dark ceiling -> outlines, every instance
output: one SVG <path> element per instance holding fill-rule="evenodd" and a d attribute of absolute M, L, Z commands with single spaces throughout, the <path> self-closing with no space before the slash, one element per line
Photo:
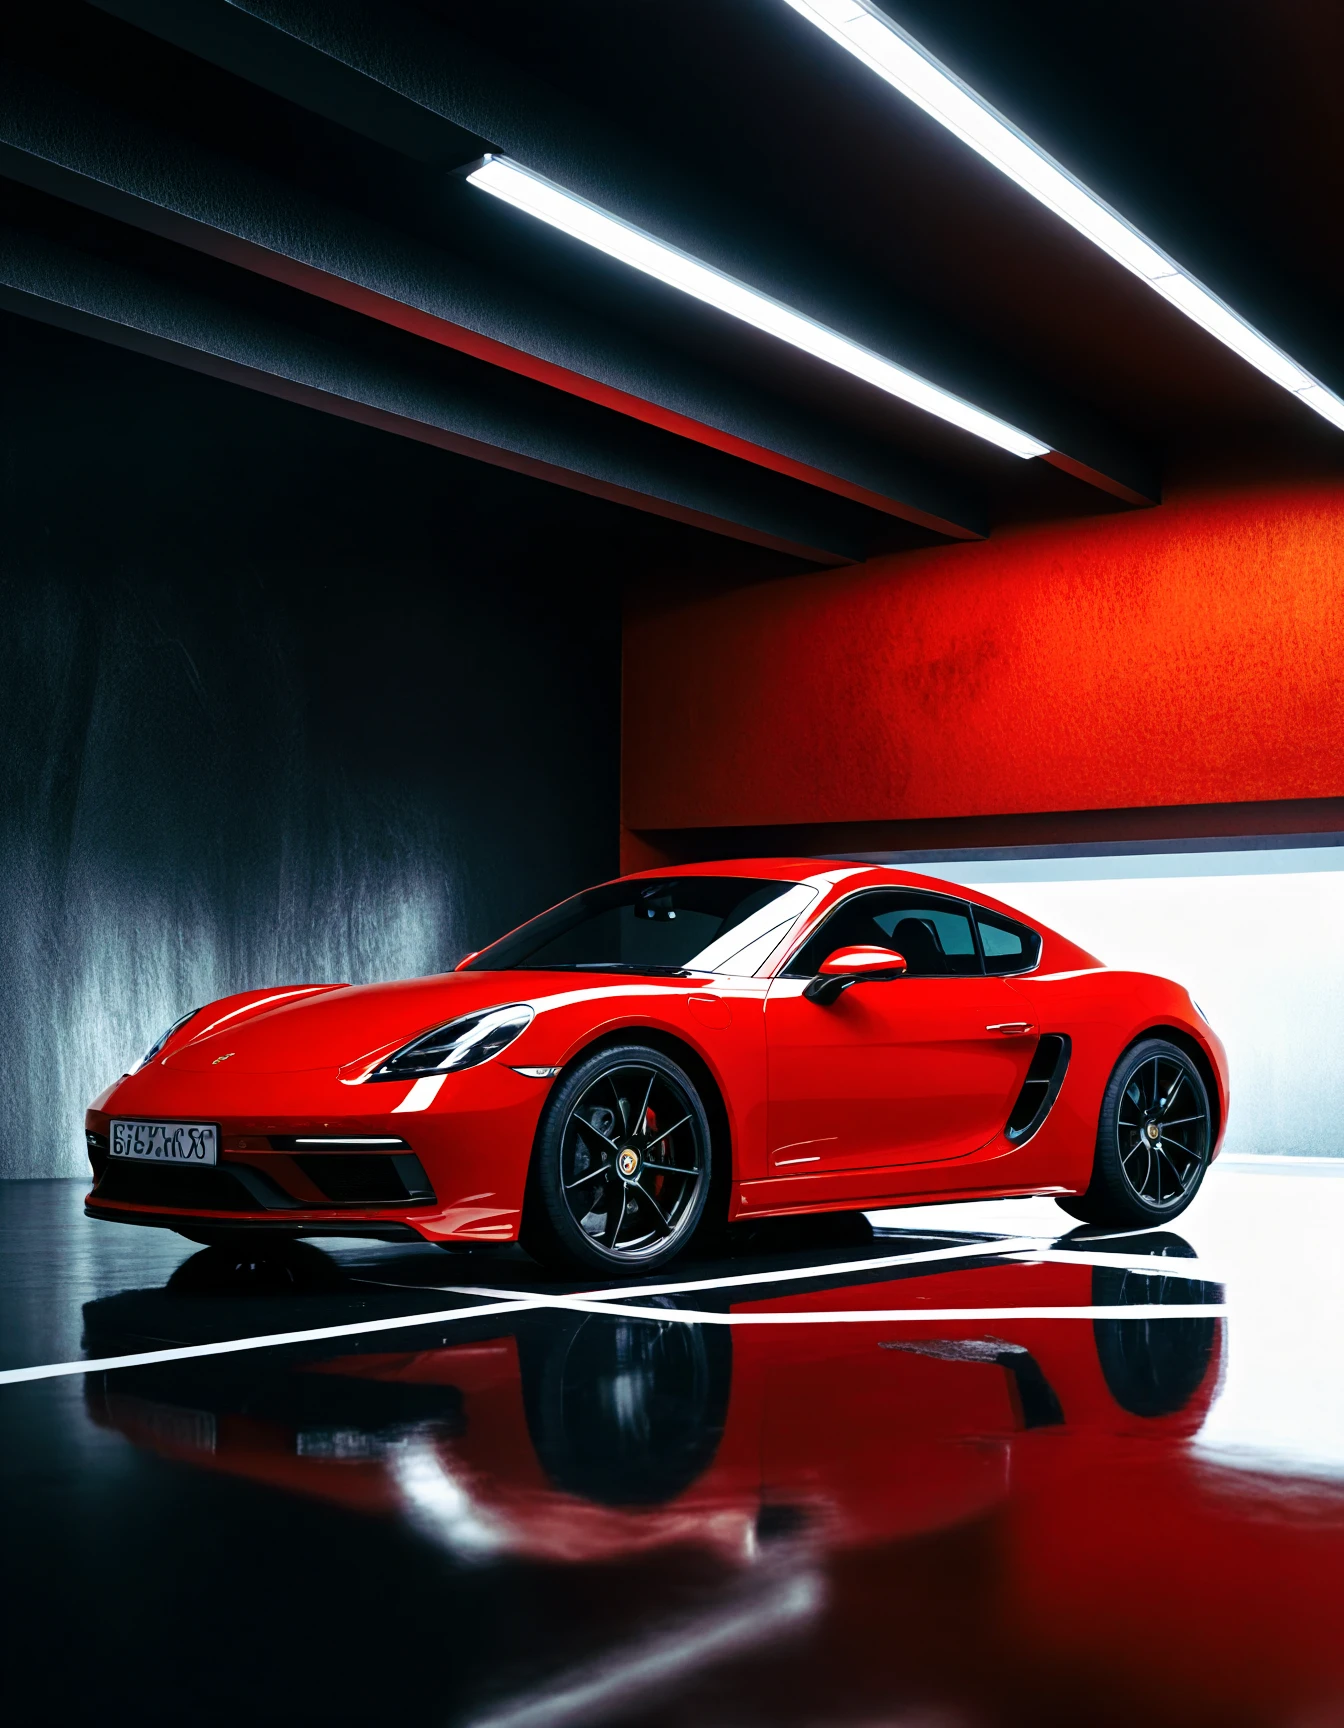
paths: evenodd
<path fill-rule="evenodd" d="M 1157 499 L 1163 482 L 1250 466 L 1338 472 L 1344 436 L 1270 384 L 1010 184 L 777 0 L 494 0 L 486 7 L 449 0 L 55 0 L 5 13 L 0 35 L 0 304 L 571 489 L 820 564 L 982 533 L 1016 520 L 1124 509 Z M 1136 0 L 1122 9 L 1049 0 L 889 0 L 893 17 L 1324 382 L 1344 386 L 1335 294 L 1344 115 L 1333 88 L 1344 45 L 1344 12 L 1335 4 Z M 1055 456 L 1022 462 L 681 296 L 480 195 L 453 170 L 495 147 L 1042 437 Z"/>

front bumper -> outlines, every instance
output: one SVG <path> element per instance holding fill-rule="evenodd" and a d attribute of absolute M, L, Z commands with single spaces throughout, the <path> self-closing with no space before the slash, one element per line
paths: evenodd
<path fill-rule="evenodd" d="M 410 1089 L 403 1084 L 350 1087 L 330 1073 L 210 1076 L 155 1070 L 119 1082 L 86 1116 L 86 1136 L 95 1180 L 85 1208 L 88 1215 L 110 1221 L 156 1226 L 261 1229 L 279 1234 L 415 1237 L 431 1241 L 507 1241 L 517 1238 L 533 1138 L 550 1083 L 491 1062 L 449 1078 L 427 1109 L 406 1109 Z M 192 1168 L 111 1158 L 107 1149 L 111 1118 L 211 1122 L 220 1130 L 220 1162 L 214 1167 Z M 391 1140 L 389 1151 L 305 1146 L 303 1142 L 344 1136 Z"/>
<path fill-rule="evenodd" d="M 189 1235 L 195 1230 L 215 1236 L 235 1231 L 250 1237 L 258 1231 L 285 1241 L 302 1237 L 334 1237 L 415 1242 L 430 1239 L 407 1222 L 380 1218 L 353 1222 L 347 1215 L 339 1218 L 277 1218 L 273 1215 L 219 1214 L 161 1209 L 142 1211 L 130 1206 L 97 1204 L 93 1194 L 86 1197 L 85 1216 L 105 1221 L 179 1230 Z"/>

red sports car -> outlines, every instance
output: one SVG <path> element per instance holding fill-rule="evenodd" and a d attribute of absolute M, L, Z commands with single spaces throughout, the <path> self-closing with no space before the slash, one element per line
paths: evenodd
<path fill-rule="evenodd" d="M 771 1215 L 1046 1193 L 1089 1222 L 1144 1225 L 1171 1219 L 1189 1204 L 1224 1134 L 1229 1093 L 1224 1048 L 1183 987 L 1154 976 L 1109 970 L 1079 947 L 995 901 L 916 874 L 812 859 L 699 864 L 630 876 L 580 893 L 461 962 L 452 974 L 375 986 L 312 985 L 245 992 L 184 1015 L 87 1113 L 91 1216 L 171 1228 L 197 1242 L 257 1234 L 417 1237 L 446 1246 L 517 1240 L 559 1271 L 601 1274 L 663 1266 L 701 1231 Z"/>

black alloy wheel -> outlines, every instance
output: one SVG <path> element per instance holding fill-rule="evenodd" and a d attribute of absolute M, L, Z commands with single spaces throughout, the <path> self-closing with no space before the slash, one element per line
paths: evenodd
<path fill-rule="evenodd" d="M 658 1321 L 658 1308 L 672 1309 L 672 1299 L 654 1297 L 648 1320 L 600 1316 L 582 1317 L 551 1313 L 531 1318 L 517 1329 L 524 1409 L 535 1451 L 551 1485 L 560 1491 L 602 1506 L 663 1506 L 680 1496 L 714 1462 L 726 1423 L 732 1367 L 731 1328 Z"/>
<path fill-rule="evenodd" d="M 1120 1165 L 1129 1186 L 1140 1200 L 1162 1210 L 1180 1202 L 1201 1176 L 1208 1153 L 1209 1108 L 1203 1085 L 1190 1059 L 1172 1046 L 1134 1065 L 1120 1095 L 1115 1121 Z"/>
<path fill-rule="evenodd" d="M 603 1273 L 652 1268 L 665 1264 L 688 1243 L 703 1213 L 710 1186 L 711 1146 L 707 1115 L 692 1080 L 675 1062 L 658 1050 L 633 1044 L 601 1051 L 582 1063 L 560 1083 L 548 1104 L 538 1131 L 525 1226 L 526 1245 L 542 1262 L 559 1270 Z"/>
<path fill-rule="evenodd" d="M 1068 1213 L 1097 1224 L 1143 1223 L 1176 1217 L 1190 1204 L 1203 1178 L 1212 1146 L 1212 1113 L 1205 1083 L 1193 1059 L 1182 1049 L 1162 1039 L 1146 1039 L 1127 1051 L 1113 1072 L 1103 1097 L 1092 1180 L 1085 1194 L 1058 1201 Z"/>
<path fill-rule="evenodd" d="M 1093 1319 L 1094 1333 L 1100 1367 L 1111 1396 L 1127 1414 L 1147 1418 L 1165 1418 L 1184 1410 L 1207 1378 L 1217 1345 L 1219 1319 L 1191 1314 L 1181 1319 Z M 1153 1272 L 1111 1267 L 1093 1267 L 1092 1298 L 1094 1306 L 1122 1311 L 1127 1306 L 1195 1305 L 1219 1303 L 1224 1298 L 1221 1285 L 1178 1275 L 1180 1260 L 1193 1258 L 1196 1250 L 1175 1233 L 1158 1232 L 1124 1241 L 1127 1254 L 1153 1257 Z"/>

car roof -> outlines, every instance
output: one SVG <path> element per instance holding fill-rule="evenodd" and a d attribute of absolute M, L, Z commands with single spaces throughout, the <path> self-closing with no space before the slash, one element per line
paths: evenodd
<path fill-rule="evenodd" d="M 1025 925 L 1040 935 L 1045 946 L 1040 964 L 1048 970 L 1101 968 L 1104 962 L 1035 918 L 987 893 L 945 879 L 869 862 L 841 858 L 738 858 L 677 865 L 631 873 L 619 880 L 662 880 L 679 877 L 713 876 L 809 883 L 818 889 L 823 899 L 808 915 L 812 917 L 840 894 L 869 888 L 904 887 L 952 896 Z"/>
<path fill-rule="evenodd" d="M 721 876 L 809 883 L 822 887 L 838 886 L 841 882 L 855 886 L 879 885 L 908 886 L 965 895 L 969 891 L 950 881 L 889 866 L 841 859 L 777 858 L 741 858 L 676 865 L 630 873 L 624 880 L 652 879 L 661 880 L 683 876 Z"/>

